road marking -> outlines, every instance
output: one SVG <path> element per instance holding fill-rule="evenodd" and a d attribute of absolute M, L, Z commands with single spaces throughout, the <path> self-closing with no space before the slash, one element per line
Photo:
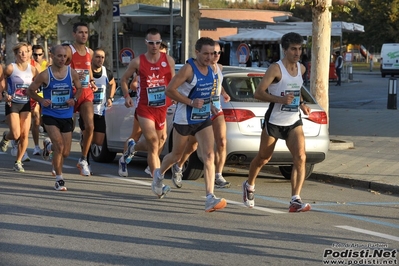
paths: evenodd
<path fill-rule="evenodd" d="M 368 230 L 358 228 L 350 226 L 335 226 L 342 229 L 346 229 L 347 230 L 361 233 L 365 234 L 379 237 L 391 240 L 398 241 L 399 243 L 399 237 L 394 236 L 386 234 L 376 232 Z"/>
<path fill-rule="evenodd" d="M 106 174 L 102 175 L 99 175 L 105 177 L 112 178 L 120 180 L 134 183 L 147 186 L 151 186 L 151 183 L 143 181 L 131 179 L 124 178 L 112 175 Z"/>
<path fill-rule="evenodd" d="M 51 161 L 45 161 L 42 159 L 32 159 L 31 157 L 30 161 L 33 161 L 39 163 L 50 165 L 52 165 Z M 75 168 L 75 167 L 67 165 L 64 164 L 63 167 L 64 168 L 70 169 Z"/>
<path fill-rule="evenodd" d="M 268 208 L 260 207 L 259 207 L 256 206 L 251 209 L 255 209 L 260 211 L 272 213 L 277 214 L 285 214 L 289 212 L 284 212 Z M 245 206 L 243 202 L 232 201 L 230 200 L 225 200 L 230 204 L 237 205 L 242 207 L 249 208 Z"/>

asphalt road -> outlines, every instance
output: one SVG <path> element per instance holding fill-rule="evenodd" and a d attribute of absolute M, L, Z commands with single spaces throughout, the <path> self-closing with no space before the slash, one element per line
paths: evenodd
<path fill-rule="evenodd" d="M 171 180 L 164 181 L 172 187 L 172 192 L 160 201 L 151 193 L 151 179 L 144 172 L 147 163 L 142 159 L 134 159 L 129 166 L 129 178 L 119 178 L 117 160 L 110 164 L 93 163 L 94 177 L 79 176 L 76 164 L 79 154 L 78 140 L 74 139 L 71 156 L 65 161 L 64 176 L 68 192 L 58 192 L 53 189 L 54 179 L 51 174 L 51 165 L 39 156 L 31 156 L 31 162 L 24 163 L 25 173 L 21 174 L 12 171 L 14 158 L 7 153 L 0 153 L 0 265 L 11 266 L 60 265 L 328 265 L 330 259 L 342 259 L 345 263 L 360 264 L 359 260 L 376 260 L 371 265 L 376 265 L 383 260 L 393 260 L 389 265 L 398 265 L 398 257 L 395 251 L 399 246 L 398 196 L 389 195 L 308 180 L 303 189 L 302 198 L 313 205 L 313 210 L 306 213 L 287 213 L 290 193 L 290 182 L 267 170 L 258 178 L 256 188 L 256 208 L 248 209 L 242 203 L 241 185 L 247 173 L 247 169 L 226 168 L 225 177 L 233 184 L 231 188 L 216 190 L 216 195 L 228 199 L 228 206 L 223 210 L 212 213 L 204 213 L 204 180 L 184 181 L 182 189 L 174 189 Z M 348 104 L 334 95 L 340 95 L 335 90 L 331 96 L 331 105 Z M 384 255 L 371 253 L 377 248 L 383 251 Z M 358 101 L 353 100 L 349 106 L 357 105 Z M 31 141 L 29 151 L 31 154 L 33 146 Z M 6 128 L 2 122 L 1 133 Z"/>

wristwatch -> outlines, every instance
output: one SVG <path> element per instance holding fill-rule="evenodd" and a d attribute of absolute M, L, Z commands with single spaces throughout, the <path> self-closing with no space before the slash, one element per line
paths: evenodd
<path fill-rule="evenodd" d="M 306 104 L 306 101 L 300 101 L 300 105 L 305 104 Z"/>
<path fill-rule="evenodd" d="M 114 102 L 114 97 L 113 97 L 108 98 L 112 101 L 110 102 Z"/>
<path fill-rule="evenodd" d="M 76 103 L 78 100 L 75 96 L 73 99 Z"/>

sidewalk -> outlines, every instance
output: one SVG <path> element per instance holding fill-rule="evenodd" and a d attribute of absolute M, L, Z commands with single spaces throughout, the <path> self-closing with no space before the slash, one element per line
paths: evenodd
<path fill-rule="evenodd" d="M 353 142 L 355 148 L 339 150 L 330 150 L 325 161 L 315 165 L 314 172 L 310 178 L 327 182 L 344 184 L 352 186 L 365 188 L 382 193 L 392 193 L 399 194 L 399 110 L 379 109 L 358 109 L 330 108 L 330 139 Z"/>

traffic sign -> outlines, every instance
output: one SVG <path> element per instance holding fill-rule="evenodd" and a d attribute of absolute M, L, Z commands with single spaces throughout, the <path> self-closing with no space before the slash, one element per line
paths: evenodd
<path fill-rule="evenodd" d="M 237 52 L 236 51 L 237 58 L 240 64 L 244 64 L 248 61 L 250 54 L 250 50 L 249 46 L 245 43 L 242 43 L 238 45 Z"/>
<path fill-rule="evenodd" d="M 134 52 L 131 48 L 122 48 L 119 53 L 119 58 L 120 62 L 124 65 L 128 65 L 133 58 L 135 57 Z"/>
<path fill-rule="evenodd" d="M 114 4 L 113 7 L 113 22 L 120 22 L 120 8 L 119 4 Z"/>

